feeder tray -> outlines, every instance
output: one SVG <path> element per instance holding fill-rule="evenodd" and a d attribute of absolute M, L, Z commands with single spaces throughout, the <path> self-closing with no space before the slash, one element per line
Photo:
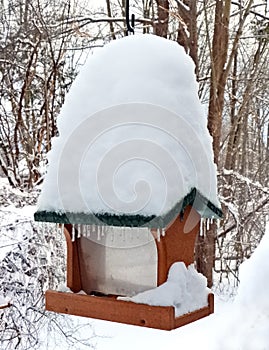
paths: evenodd
<path fill-rule="evenodd" d="M 96 296 L 73 294 L 74 293 L 58 292 L 50 290 L 46 292 L 46 310 L 61 313 L 85 317 L 89 317 L 98 319 L 111 321 L 133 325 L 154 328 L 164 330 L 172 330 L 198 320 L 209 315 L 214 312 L 214 296 L 211 292 L 208 296 L 208 306 L 202 308 L 193 312 L 188 313 L 179 317 L 175 317 L 175 311 L 173 306 L 154 306 L 119 300 L 115 300 L 115 296 L 100 297 Z"/>

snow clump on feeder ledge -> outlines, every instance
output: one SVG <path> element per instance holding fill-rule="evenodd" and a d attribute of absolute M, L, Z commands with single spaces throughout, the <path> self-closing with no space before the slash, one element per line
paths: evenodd
<path fill-rule="evenodd" d="M 176 262 L 170 267 L 168 275 L 167 281 L 154 289 L 148 290 L 131 297 L 118 297 L 118 299 L 156 306 L 174 306 L 176 317 L 180 316 L 201 308 L 207 306 L 208 302 L 208 294 L 210 290 L 207 287 L 207 282 L 204 276 L 196 271 L 193 264 L 189 265 L 187 269 L 186 266 L 183 262 Z"/>

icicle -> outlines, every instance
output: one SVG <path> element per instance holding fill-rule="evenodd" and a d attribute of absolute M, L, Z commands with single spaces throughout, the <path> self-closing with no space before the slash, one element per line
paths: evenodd
<path fill-rule="evenodd" d="M 210 221 L 207 217 L 206 222 L 206 230 L 209 230 L 210 226 Z"/>
<path fill-rule="evenodd" d="M 105 226 L 102 226 L 101 229 L 101 236 L 103 237 L 105 234 Z"/>
<path fill-rule="evenodd" d="M 81 228 L 82 230 L 81 226 L 83 226 L 78 224 L 77 228 L 78 232 L 78 238 L 82 237 L 81 236 Z"/>
<path fill-rule="evenodd" d="M 164 238 L 166 232 L 165 231 L 164 227 L 163 229 L 162 227 L 161 234 Z"/>
<path fill-rule="evenodd" d="M 46 227 L 46 225 L 44 221 L 42 224 L 42 235 L 44 236 L 45 235 Z"/>
<path fill-rule="evenodd" d="M 210 223 L 212 226 L 213 222 L 213 217 L 211 217 L 210 219 Z"/>
<path fill-rule="evenodd" d="M 91 226 L 89 225 L 87 225 L 86 230 L 86 237 L 89 238 L 91 233 Z"/>
<path fill-rule="evenodd" d="M 87 225 L 82 225 L 82 233 L 81 231 L 82 236 L 87 237 Z"/>
<path fill-rule="evenodd" d="M 203 234 L 203 226 L 204 220 L 202 217 L 200 220 L 200 227 L 199 234 L 202 238 Z"/>
<path fill-rule="evenodd" d="M 221 220 L 219 218 L 217 221 L 217 229 L 219 229 L 221 225 Z"/>
<path fill-rule="evenodd" d="M 61 224 L 61 235 L 64 235 L 64 224 Z"/>
<path fill-rule="evenodd" d="M 72 242 L 76 241 L 75 240 L 75 225 L 72 224 Z"/>
<path fill-rule="evenodd" d="M 157 234 L 157 241 L 160 242 L 161 234 L 161 232 L 159 228 L 158 228 L 156 232 Z"/>
<path fill-rule="evenodd" d="M 101 239 L 101 227 L 99 226 L 97 226 L 97 240 L 100 241 Z"/>

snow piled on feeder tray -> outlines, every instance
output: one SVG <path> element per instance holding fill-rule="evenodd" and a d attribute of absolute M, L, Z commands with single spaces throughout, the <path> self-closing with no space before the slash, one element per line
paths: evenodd
<path fill-rule="evenodd" d="M 68 94 L 58 119 L 59 136 L 52 140 L 52 149 L 48 156 L 49 166 L 38 205 L 38 211 L 124 214 L 157 215 L 165 214 L 194 188 L 213 203 L 216 207 L 220 207 L 217 197 L 216 168 L 213 161 L 212 140 L 207 129 L 207 121 L 203 107 L 198 97 L 198 84 L 195 77 L 193 61 L 177 43 L 152 35 L 137 35 L 126 37 L 112 42 L 94 52 L 80 71 Z"/>
<path fill-rule="evenodd" d="M 183 262 L 175 262 L 170 268 L 166 282 L 156 288 L 142 292 L 132 297 L 118 297 L 119 300 L 131 301 L 133 302 L 146 304 L 156 306 L 174 306 L 176 317 L 199 309 L 208 305 L 208 294 L 210 290 L 207 287 L 207 282 L 204 276 L 196 271 L 193 264 L 187 267 Z"/>

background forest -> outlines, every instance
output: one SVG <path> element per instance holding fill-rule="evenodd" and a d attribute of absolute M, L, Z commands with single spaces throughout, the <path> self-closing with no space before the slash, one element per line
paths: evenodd
<path fill-rule="evenodd" d="M 250 257 L 264 235 L 269 209 L 269 87 L 269 6 L 266 0 L 213 1 L 209 0 L 132 0 L 130 4 L 130 14 L 135 14 L 134 33 L 152 33 L 178 42 L 192 58 L 195 64 L 200 98 L 208 115 L 208 127 L 213 139 L 214 156 L 218 169 L 219 194 L 224 214 L 220 225 L 203 222 L 204 229 L 197 242 L 196 259 L 197 268 L 207 276 L 209 286 L 220 290 L 238 283 L 238 268 L 245 259 Z M 52 137 L 57 136 L 57 117 L 66 95 L 80 68 L 95 49 L 126 35 L 125 0 L 86 1 L 82 0 L 0 0 L 0 176 L 8 181 L 1 187 L 1 205 L 5 207 L 12 203 L 16 208 L 35 203 L 45 171 L 47 153 L 50 149 Z M 7 220 L 6 212 L 1 214 L 2 230 L 10 230 L 21 235 L 22 245 L 5 255 L 1 254 L 0 278 L 4 281 L 0 287 L 0 292 L 6 295 L 9 290 L 17 298 L 23 285 L 27 284 L 27 297 L 32 299 L 32 308 L 12 309 L 0 322 L 0 338 L 7 349 L 34 347 L 38 344 L 38 331 L 42 317 L 43 289 L 64 282 L 64 242 L 60 236 L 54 237 L 50 227 L 45 227 L 45 236 L 30 219 Z M 70 347 L 77 342 L 65 331 Z M 49 320 L 58 324 L 60 316 Z M 21 281 L 22 272 L 26 279 Z M 56 263 L 59 270 L 53 269 Z M 21 323 L 15 322 L 19 317 Z M 5 245 L 1 241 L 0 248 Z"/>

